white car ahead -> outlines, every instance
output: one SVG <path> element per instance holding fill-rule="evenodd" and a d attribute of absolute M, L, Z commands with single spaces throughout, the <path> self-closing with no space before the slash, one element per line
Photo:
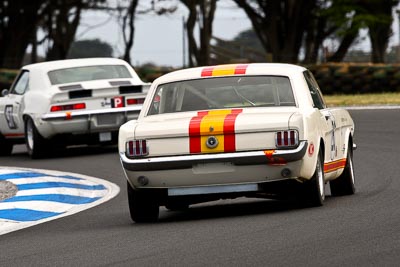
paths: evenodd
<path fill-rule="evenodd" d="M 116 143 L 119 128 L 123 123 L 137 118 L 150 85 L 142 81 L 131 66 L 123 60 L 111 58 L 92 58 L 88 59 L 76 59 L 53 61 L 28 65 L 23 67 L 9 90 L 3 90 L 0 99 L 0 156 L 10 155 L 14 144 L 25 142 L 29 153 L 33 159 L 48 155 L 55 148 L 63 148 L 67 145 L 79 144 Z"/>
<path fill-rule="evenodd" d="M 354 123 L 348 112 L 339 108 L 327 108 L 317 83 L 310 71 L 300 66 L 285 64 L 238 64 L 195 68 L 178 71 L 162 76 L 153 82 L 139 117 L 121 126 L 119 134 L 119 154 L 127 178 L 128 197 L 131 216 L 134 221 L 152 221 L 159 217 L 159 206 L 164 205 L 170 209 L 187 208 L 190 204 L 222 198 L 247 197 L 294 197 L 311 206 L 322 206 L 325 196 L 324 185 L 329 181 L 332 195 L 345 195 L 355 193 L 353 165 Z"/>

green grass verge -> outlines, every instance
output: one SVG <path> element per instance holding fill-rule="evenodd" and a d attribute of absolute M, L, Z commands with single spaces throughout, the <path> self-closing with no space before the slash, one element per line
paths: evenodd
<path fill-rule="evenodd" d="M 324 97 L 326 102 L 329 107 L 336 106 L 355 106 L 378 105 L 400 105 L 400 93 L 384 93 L 380 94 L 368 94 L 346 95 L 325 95 Z"/>

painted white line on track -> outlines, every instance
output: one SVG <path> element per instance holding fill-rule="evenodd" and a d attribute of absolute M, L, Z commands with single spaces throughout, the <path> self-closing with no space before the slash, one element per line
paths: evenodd
<path fill-rule="evenodd" d="M 0 167 L 0 181 L 5 181 L 13 183 L 19 190 L 13 197 L 6 199 L 0 201 L 0 235 L 63 217 L 71 215 L 98 205 L 111 199 L 117 195 L 120 190 L 118 186 L 106 180 L 79 174 L 48 170 L 8 167 Z"/>
<path fill-rule="evenodd" d="M 35 211 L 41 211 L 45 212 L 51 210 L 51 211 L 56 213 L 60 213 L 68 211 L 71 207 L 71 206 L 72 205 L 68 204 L 53 202 L 49 203 L 48 201 L 28 201 L 30 202 L 26 202 L 4 203 L 0 203 L 0 209 L 4 210 L 7 209 L 23 209 L 28 210 L 33 208 L 31 207 L 35 207 Z M 0 224 L 1 226 L 1 221 Z"/>
<path fill-rule="evenodd" d="M 63 194 L 75 196 L 94 197 L 100 197 L 104 196 L 104 191 L 97 190 L 95 191 L 91 191 L 89 190 L 86 192 L 82 190 L 78 193 L 76 189 L 66 188 L 56 188 L 53 190 L 60 194 Z M 16 195 L 17 196 L 41 195 L 49 194 L 48 193 L 48 189 L 33 189 L 31 190 L 26 190 L 18 191 Z M 3 202 L 0 202 L 0 206 L 1 204 Z"/>
<path fill-rule="evenodd" d="M 46 182 L 61 182 L 70 183 L 91 185 L 95 185 L 99 183 L 87 180 L 78 180 L 66 179 L 61 177 L 57 177 L 45 176 L 43 177 L 33 177 L 29 178 L 11 179 L 7 179 L 7 181 L 11 182 L 16 185 L 23 184 L 32 184 L 37 183 L 43 181 L 44 178 Z"/>

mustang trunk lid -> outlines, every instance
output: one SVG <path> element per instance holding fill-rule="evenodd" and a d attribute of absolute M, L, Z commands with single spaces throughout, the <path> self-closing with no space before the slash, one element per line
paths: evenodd
<path fill-rule="evenodd" d="M 176 154 L 214 153 L 244 151 L 275 148 L 275 131 L 288 129 L 288 123 L 291 116 L 296 110 L 295 108 L 283 111 L 281 108 L 250 108 L 248 109 L 210 110 L 211 111 L 188 112 L 165 114 L 146 117 L 140 121 L 135 130 L 135 139 L 148 139 L 149 149 L 149 156 L 156 156 Z"/>

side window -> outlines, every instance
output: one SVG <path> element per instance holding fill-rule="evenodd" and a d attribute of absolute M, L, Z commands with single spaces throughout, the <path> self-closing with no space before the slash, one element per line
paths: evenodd
<path fill-rule="evenodd" d="M 304 74 L 305 79 L 307 83 L 314 105 L 314 107 L 318 108 L 319 109 L 325 109 L 326 107 L 326 105 L 323 99 L 322 94 L 319 89 L 316 81 L 313 76 L 309 71 L 305 71 Z"/>
<path fill-rule="evenodd" d="M 28 90 L 29 84 L 29 73 L 28 71 L 24 71 L 22 72 L 21 72 L 16 81 L 13 85 L 9 92 L 12 94 L 22 95 Z"/>

